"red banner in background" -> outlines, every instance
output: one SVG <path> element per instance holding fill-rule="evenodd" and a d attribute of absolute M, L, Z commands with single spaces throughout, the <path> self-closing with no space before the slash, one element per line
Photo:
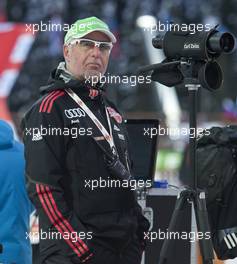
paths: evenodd
<path fill-rule="evenodd" d="M 23 64 L 26 59 L 30 49 L 34 41 L 35 37 L 31 32 L 27 32 L 25 24 L 7 23 L 0 23 L 0 43 L 1 47 L 0 52 L 0 119 L 11 120 L 9 112 L 7 107 L 6 100 L 11 91 L 18 76 L 20 71 Z"/>

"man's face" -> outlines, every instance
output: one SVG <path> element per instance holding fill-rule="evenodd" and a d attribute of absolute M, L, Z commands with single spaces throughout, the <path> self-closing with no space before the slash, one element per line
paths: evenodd
<path fill-rule="evenodd" d="M 64 57 L 66 62 L 67 68 L 71 73 L 75 77 L 81 80 L 91 78 L 94 76 L 98 77 L 106 72 L 110 54 L 110 52 L 105 50 L 101 51 L 99 47 L 96 46 L 92 47 L 84 47 L 79 43 L 74 43 L 64 47 Z M 110 42 L 110 39 L 104 34 L 100 32 L 92 32 L 83 37 L 83 39 L 89 39 L 97 41 Z"/>

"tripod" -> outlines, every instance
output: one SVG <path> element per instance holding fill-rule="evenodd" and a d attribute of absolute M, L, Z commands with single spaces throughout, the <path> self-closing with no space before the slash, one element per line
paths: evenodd
<path fill-rule="evenodd" d="M 193 137 L 189 137 L 189 147 L 190 169 L 190 176 L 192 180 L 192 186 L 185 189 L 186 190 L 181 191 L 177 198 L 174 211 L 172 215 L 170 223 L 168 228 L 168 232 L 174 232 L 179 225 L 182 212 L 188 205 L 191 202 L 194 209 L 197 226 L 197 231 L 203 234 L 210 232 L 210 229 L 208 220 L 208 216 L 206 207 L 205 192 L 198 189 L 197 175 L 196 164 L 196 139 L 197 123 L 196 119 L 197 107 L 197 92 L 201 85 L 198 83 L 198 79 L 193 76 L 193 71 L 194 63 L 192 62 L 181 61 L 180 68 L 181 66 L 181 71 L 184 77 L 184 82 L 185 86 L 188 90 L 189 94 L 190 118 L 190 129 L 193 129 L 195 131 L 195 135 Z M 200 249 L 203 261 L 203 264 L 212 264 L 214 258 L 212 242 L 210 239 L 200 239 L 199 243 L 200 245 Z M 159 264 L 165 264 L 168 262 L 170 253 L 171 253 L 174 246 L 175 241 L 165 239 L 163 244 L 160 255 Z"/>

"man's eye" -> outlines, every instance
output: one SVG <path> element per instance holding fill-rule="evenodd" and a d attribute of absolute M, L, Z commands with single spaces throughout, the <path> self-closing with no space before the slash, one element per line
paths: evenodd
<path fill-rule="evenodd" d="M 94 47 L 94 43 L 89 41 L 81 41 L 80 44 L 82 47 Z"/>
<path fill-rule="evenodd" d="M 107 51 L 110 50 L 110 45 L 109 45 L 105 43 L 101 43 L 100 45 L 100 49 L 103 51 Z"/>

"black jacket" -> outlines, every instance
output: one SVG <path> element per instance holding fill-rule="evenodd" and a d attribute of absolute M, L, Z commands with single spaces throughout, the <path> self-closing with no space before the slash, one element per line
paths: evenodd
<path fill-rule="evenodd" d="M 63 254 L 77 263 L 93 255 L 93 243 L 99 243 L 111 248 L 119 253 L 131 240 L 136 235 L 142 238 L 142 234 L 150 226 L 141 213 L 141 209 L 138 205 L 134 192 L 128 188 L 119 187 L 91 188 L 92 181 L 103 179 L 110 183 L 111 176 L 107 168 L 103 151 L 97 146 L 92 136 L 101 139 L 101 134 L 84 112 L 65 91 L 65 87 L 70 87 L 86 104 L 108 130 L 108 125 L 106 120 L 105 107 L 109 110 L 113 136 L 120 159 L 124 166 L 128 166 L 128 151 L 126 133 L 124 125 L 120 115 L 114 105 L 110 103 L 100 89 L 95 89 L 82 82 L 71 80 L 66 83 L 60 78 L 58 72 L 54 71 L 48 86 L 44 87 L 43 91 L 44 95 L 40 98 L 26 114 L 22 122 L 24 133 L 25 155 L 26 161 L 26 173 L 30 183 L 28 191 L 30 198 L 38 210 L 41 235 L 47 233 L 47 238 L 40 238 L 40 249 L 42 260 L 54 252 L 60 250 Z M 53 239 L 52 232 L 57 232 L 62 236 Z M 107 148 L 108 144 L 103 140 L 99 141 Z M 76 239 L 71 235 L 76 233 L 81 237 Z"/>

